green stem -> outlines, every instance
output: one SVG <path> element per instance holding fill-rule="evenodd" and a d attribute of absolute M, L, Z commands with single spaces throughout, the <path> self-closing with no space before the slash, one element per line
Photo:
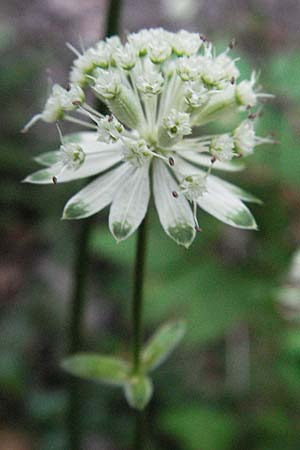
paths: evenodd
<path fill-rule="evenodd" d="M 145 267 L 147 236 L 147 215 L 139 227 L 136 246 L 136 255 L 134 271 L 134 283 L 132 311 L 133 325 L 132 353 L 133 355 L 133 371 L 138 374 L 140 366 L 143 332 L 143 322 L 142 318 L 143 312 L 143 299 L 144 289 Z M 134 445 L 134 450 L 142 450 L 144 438 L 143 433 L 143 426 L 144 416 L 142 411 L 135 411 L 135 418 Z"/>
<path fill-rule="evenodd" d="M 143 450 L 143 444 L 144 440 L 143 431 L 143 424 L 144 416 L 143 411 L 135 411 L 135 430 L 134 441 L 134 445 L 133 449 L 136 450 Z"/>
<path fill-rule="evenodd" d="M 71 305 L 70 318 L 69 354 L 73 354 L 81 350 L 82 340 L 82 323 L 88 267 L 88 241 L 91 224 L 91 220 L 86 220 L 80 224 L 80 228 L 76 248 L 73 272 L 73 288 Z M 80 450 L 81 446 L 81 419 L 80 415 L 81 405 L 81 381 L 76 378 L 70 377 L 69 384 L 69 408 L 67 420 L 68 422 L 68 434 L 69 444 L 68 448 L 74 450 Z"/>
<path fill-rule="evenodd" d="M 145 267 L 146 245 L 147 217 L 145 217 L 138 230 L 135 265 L 134 272 L 134 280 L 133 303 L 133 341 L 132 345 L 133 361 L 133 370 L 135 373 L 139 373 L 140 363 L 140 357 L 142 345 L 143 323 L 142 324 L 143 302 L 143 295 L 144 279 Z"/>
<path fill-rule="evenodd" d="M 91 221 L 87 218 L 81 225 L 76 250 L 73 279 L 74 284 L 71 301 L 69 348 L 69 354 L 77 353 L 81 348 L 82 344 L 82 319 L 84 307 L 87 275 L 88 244 L 91 225 Z M 82 408 L 81 389 L 81 380 L 72 377 L 69 381 L 69 406 L 67 418 L 68 440 L 68 450 L 81 450 L 81 413 Z M 110 0 L 108 9 L 106 31 L 106 36 L 110 36 L 118 33 L 122 4 L 122 0 Z"/>
<path fill-rule="evenodd" d="M 107 37 L 118 34 L 119 32 L 122 7 L 122 0 L 110 0 L 108 8 L 107 16 L 106 35 Z"/>

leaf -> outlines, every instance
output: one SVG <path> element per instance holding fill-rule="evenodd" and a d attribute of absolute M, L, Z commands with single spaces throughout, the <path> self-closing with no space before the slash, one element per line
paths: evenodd
<path fill-rule="evenodd" d="M 153 386 L 152 382 L 150 378 L 145 376 L 135 375 L 137 376 L 132 376 L 130 380 L 125 384 L 124 390 L 125 396 L 129 405 L 134 409 L 143 410 L 150 400 L 152 396 L 153 392 Z"/>
<path fill-rule="evenodd" d="M 171 436 L 179 442 L 184 449 L 195 450 L 228 450 L 233 448 L 237 448 L 236 444 L 239 430 L 237 421 L 230 413 L 220 410 L 197 405 L 189 404 L 166 412 L 161 413 L 159 417 L 159 426 L 163 432 Z"/>
<path fill-rule="evenodd" d="M 183 337 L 185 333 L 186 326 L 184 321 L 180 320 L 179 321 L 167 323 L 161 327 L 157 331 L 146 345 L 143 351 L 142 356 L 142 367 L 145 372 L 153 370 L 165 361 L 175 348 Z"/>
<path fill-rule="evenodd" d="M 73 375 L 110 385 L 123 386 L 128 379 L 130 371 L 130 365 L 125 361 L 121 359 L 113 357 L 94 354 L 76 354 L 65 359 L 62 363 L 62 368 Z"/>

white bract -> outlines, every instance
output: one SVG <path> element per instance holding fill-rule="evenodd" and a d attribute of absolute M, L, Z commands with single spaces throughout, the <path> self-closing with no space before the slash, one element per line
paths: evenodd
<path fill-rule="evenodd" d="M 229 171 L 241 170 L 242 165 L 232 159 L 252 154 L 256 145 L 273 141 L 255 136 L 253 112 L 234 129 L 221 134 L 209 135 L 201 134 L 201 125 L 227 117 L 228 113 L 248 115 L 248 109 L 255 106 L 260 98 L 269 95 L 255 92 L 256 76 L 240 81 L 236 60 L 231 58 L 229 49 L 218 55 L 212 45 L 204 41 L 199 34 L 182 31 L 173 33 L 160 29 L 150 29 L 130 34 L 124 46 L 117 36 L 98 43 L 81 54 L 70 46 L 76 55 L 70 74 L 70 90 L 54 85 L 43 111 L 32 119 L 25 129 L 40 119 L 46 122 L 55 122 L 63 119 L 89 128 L 90 130 L 63 137 L 60 132 L 61 146 L 59 150 L 38 156 L 37 161 L 46 167 L 26 178 L 27 182 L 43 184 L 64 182 L 91 176 L 97 177 L 69 200 L 62 216 L 68 220 L 89 217 L 111 204 L 109 226 L 114 237 L 119 241 L 127 238 L 137 229 L 145 215 L 152 192 L 161 224 L 167 234 L 179 244 L 189 247 L 199 227 L 197 217 L 197 207 L 201 208 L 225 223 L 239 228 L 256 229 L 255 220 L 242 201 L 257 201 L 250 194 L 212 174 L 213 169 Z M 110 113 L 105 116 L 85 102 L 84 90 L 89 90 L 105 104 Z"/>

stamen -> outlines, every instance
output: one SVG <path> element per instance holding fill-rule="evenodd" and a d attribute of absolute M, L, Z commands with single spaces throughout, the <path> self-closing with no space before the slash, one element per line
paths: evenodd
<path fill-rule="evenodd" d="M 193 201 L 193 215 L 195 223 L 195 230 L 198 231 L 202 231 L 201 227 L 199 225 L 197 217 L 197 205 L 196 201 Z"/>
<path fill-rule="evenodd" d="M 76 118 L 69 115 L 67 115 L 63 118 L 67 121 L 84 126 L 88 128 L 90 128 L 94 130 L 97 130 L 97 128 L 96 126 L 89 123 Z"/>
<path fill-rule="evenodd" d="M 33 116 L 29 121 L 20 131 L 22 134 L 27 133 L 30 128 L 39 120 L 41 119 L 41 114 L 37 114 Z"/>
<path fill-rule="evenodd" d="M 66 45 L 68 49 L 78 57 L 82 56 L 78 50 L 71 44 L 67 42 Z"/>
<path fill-rule="evenodd" d="M 168 160 L 169 163 L 172 168 L 175 164 L 174 158 L 170 156 Z"/>
<path fill-rule="evenodd" d="M 235 46 L 236 48 L 237 43 L 236 38 L 234 38 L 229 42 L 228 47 L 231 51 Z"/>
<path fill-rule="evenodd" d="M 55 184 L 56 186 L 57 182 L 57 177 L 55 176 L 52 177 L 53 184 Z"/>
<path fill-rule="evenodd" d="M 103 114 L 102 114 L 91 106 L 86 103 L 83 103 L 82 107 L 93 114 L 99 117 L 99 118 L 103 117 Z"/>
<path fill-rule="evenodd" d="M 172 195 L 174 198 L 178 198 L 179 195 L 177 191 L 172 191 Z"/>

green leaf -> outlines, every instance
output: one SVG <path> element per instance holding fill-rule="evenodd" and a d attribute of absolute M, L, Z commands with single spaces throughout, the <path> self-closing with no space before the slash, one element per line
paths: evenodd
<path fill-rule="evenodd" d="M 160 414 L 159 419 L 159 426 L 163 432 L 171 436 L 179 442 L 184 449 L 193 450 L 229 450 L 238 447 L 236 446 L 239 430 L 237 421 L 229 412 L 197 405 L 189 404 Z"/>
<path fill-rule="evenodd" d="M 125 396 L 129 405 L 134 409 L 143 410 L 150 400 L 152 396 L 153 392 L 153 386 L 152 382 L 150 378 L 145 376 L 135 375 L 137 376 L 132 376 L 130 380 L 125 384 L 124 390 Z"/>
<path fill-rule="evenodd" d="M 123 386 L 128 379 L 130 371 L 130 365 L 125 361 L 121 359 L 113 357 L 94 354 L 77 354 L 65 359 L 62 363 L 62 368 L 73 375 L 111 385 L 119 386 Z"/>
<path fill-rule="evenodd" d="M 181 320 L 177 321 L 168 323 L 160 327 L 157 331 L 146 345 L 143 351 L 142 356 L 142 367 L 145 372 L 153 370 L 166 360 L 178 344 L 183 337 L 186 329 L 185 322 Z"/>

